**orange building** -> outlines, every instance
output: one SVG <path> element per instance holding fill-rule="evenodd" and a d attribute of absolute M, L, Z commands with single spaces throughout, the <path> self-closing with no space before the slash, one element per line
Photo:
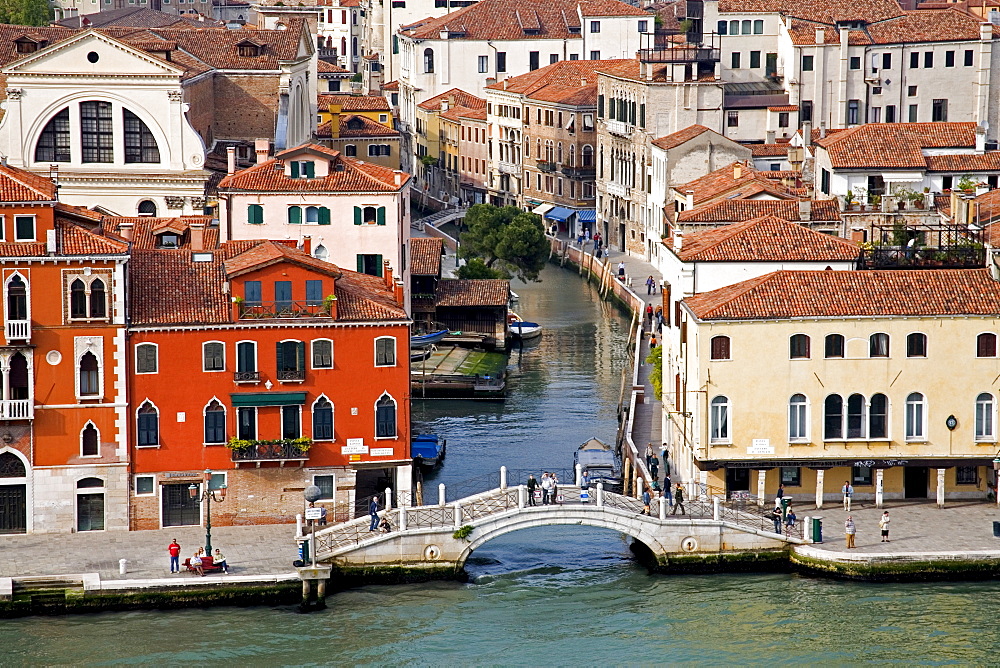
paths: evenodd
<path fill-rule="evenodd" d="M 127 412 L 125 354 L 125 272 L 128 244 L 103 230 L 99 214 L 58 203 L 53 181 L 0 163 L 0 257 L 3 291 L 3 342 L 0 355 L 0 533 L 62 532 L 128 528 L 129 477 L 125 430 Z"/>
<path fill-rule="evenodd" d="M 355 500 L 389 487 L 408 495 L 412 476 L 409 449 L 409 320 L 402 306 L 403 289 L 387 265 L 381 277 L 343 270 L 280 241 L 218 241 L 218 229 L 208 217 L 114 219 L 118 232 L 133 242 L 129 266 L 129 426 L 133 468 L 132 529 L 203 524 L 205 510 L 190 498 L 188 487 L 201 482 L 204 470 L 212 470 L 210 487 L 227 486 L 225 503 L 211 506 L 213 525 L 291 522 L 303 509 L 303 488 L 316 483 L 325 493 L 325 501 L 351 508 Z"/>

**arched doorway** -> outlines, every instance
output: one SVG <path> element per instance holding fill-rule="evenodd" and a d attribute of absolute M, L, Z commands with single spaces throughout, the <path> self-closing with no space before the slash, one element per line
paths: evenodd
<path fill-rule="evenodd" d="M 82 478 L 77 483 L 77 531 L 99 531 L 105 529 L 105 496 L 104 481 L 95 477 Z"/>
<path fill-rule="evenodd" d="M 27 472 L 23 461 L 16 455 L 10 452 L 0 453 L 0 534 L 13 534 L 26 533 L 27 525 L 26 500 L 26 484 Z"/>

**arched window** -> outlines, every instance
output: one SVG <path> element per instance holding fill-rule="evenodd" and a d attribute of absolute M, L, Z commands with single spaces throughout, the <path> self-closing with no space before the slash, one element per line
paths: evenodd
<path fill-rule="evenodd" d="M 207 444 L 217 444 L 226 442 L 226 413 L 225 408 L 218 400 L 214 399 L 205 407 L 204 418 L 204 442 Z"/>
<path fill-rule="evenodd" d="M 795 394 L 790 398 L 789 405 L 789 441 L 803 441 L 808 440 L 808 426 L 807 415 L 808 401 L 804 394 Z"/>
<path fill-rule="evenodd" d="M 575 157 L 576 153 L 575 144 L 570 143 L 568 151 L 568 163 L 569 167 L 576 167 L 575 161 Z"/>
<path fill-rule="evenodd" d="M 10 357 L 10 367 L 8 380 L 9 390 L 9 399 L 16 400 L 24 400 L 29 399 L 29 378 L 28 359 L 22 352 L 18 352 Z"/>
<path fill-rule="evenodd" d="M 369 206 L 364 206 L 362 212 L 362 219 L 363 223 L 368 224 L 375 224 L 377 221 L 377 207 Z"/>
<path fill-rule="evenodd" d="M 312 406 L 312 438 L 315 440 L 333 440 L 334 436 L 333 423 L 333 406 L 329 400 L 324 397 L 320 397 Z"/>
<path fill-rule="evenodd" d="M 907 357 L 927 357 L 927 338 L 925 334 L 921 333 L 912 333 L 907 336 Z"/>
<path fill-rule="evenodd" d="M 79 489 L 84 489 L 101 488 L 106 485 L 102 479 L 94 477 L 80 479 L 75 486 Z"/>
<path fill-rule="evenodd" d="M 314 257 L 321 260 L 325 261 L 328 259 L 329 255 L 328 251 L 324 245 L 320 244 L 314 248 L 313 253 Z"/>
<path fill-rule="evenodd" d="M 382 337 L 375 340 L 375 366 L 395 366 L 396 362 L 395 343 L 395 339 L 391 337 Z"/>
<path fill-rule="evenodd" d="M 80 279 L 76 279 L 71 283 L 70 296 L 70 312 L 71 318 L 86 318 L 88 315 L 86 289 L 84 282 Z"/>
<path fill-rule="evenodd" d="M 79 366 L 79 388 L 81 397 L 96 396 L 100 395 L 99 373 L 97 357 L 91 352 L 87 352 L 81 358 Z"/>
<path fill-rule="evenodd" d="M 925 433 L 925 429 L 926 409 L 924 396 L 920 393 L 915 392 L 908 395 L 906 401 L 905 430 L 905 436 L 907 440 L 923 440 Z"/>
<path fill-rule="evenodd" d="M 833 394 L 826 397 L 824 404 L 824 439 L 827 440 L 843 439 L 843 401 L 841 396 Z"/>
<path fill-rule="evenodd" d="M 434 73 L 434 56 L 433 49 L 429 48 L 425 48 L 423 56 L 424 62 L 424 73 Z"/>
<path fill-rule="evenodd" d="M 345 155 L 349 157 L 356 157 L 357 153 L 357 149 L 356 145 L 348 144 L 345 147 Z"/>
<path fill-rule="evenodd" d="M 7 283 L 7 297 L 6 304 L 7 308 L 6 317 L 8 321 L 24 321 L 28 321 L 28 311 L 27 288 L 26 284 L 19 274 L 14 274 Z M 9 338 L 27 338 L 27 336 L 19 336 L 11 337 L 12 329 L 9 322 L 8 323 L 7 334 Z"/>
<path fill-rule="evenodd" d="M 989 393 L 980 393 L 976 399 L 975 420 L 975 437 L 976 441 L 987 442 L 995 440 L 995 404 L 993 395 Z"/>
<path fill-rule="evenodd" d="M 26 477 L 26 468 L 22 460 L 11 452 L 0 453 L 0 479 L 5 478 L 21 478 Z"/>
<path fill-rule="evenodd" d="M 888 437 L 888 401 L 886 396 L 880 393 L 876 393 L 870 398 L 869 405 L 869 428 L 868 439 L 883 439 Z"/>
<path fill-rule="evenodd" d="M 870 336 L 870 357 L 889 357 L 889 335 L 885 333 L 875 333 Z"/>
<path fill-rule="evenodd" d="M 584 145 L 581 150 L 581 167 L 590 167 L 594 166 L 594 154 L 593 147 L 589 145 Z"/>
<path fill-rule="evenodd" d="M 243 341 L 237 343 L 237 380 L 257 380 L 256 343 L 251 341 Z M 240 374 L 248 374 L 243 376 Z"/>
<path fill-rule="evenodd" d="M 147 400 L 140 407 L 137 412 L 137 445 L 142 446 L 154 446 L 159 444 L 158 421 L 158 410 Z"/>
<path fill-rule="evenodd" d="M 42 132 L 36 145 L 34 158 L 36 162 L 46 163 L 59 162 L 67 162 L 71 161 L 70 146 L 70 115 L 69 108 L 64 108 L 49 120 Z"/>
<path fill-rule="evenodd" d="M 95 279 L 91 282 L 90 289 L 90 318 L 102 318 L 106 317 L 107 308 L 106 307 L 106 295 L 104 282 L 100 279 Z"/>
<path fill-rule="evenodd" d="M 383 394 L 378 401 L 376 405 L 376 437 L 381 437 L 394 438 L 396 435 L 396 403 L 388 394 Z"/>
<path fill-rule="evenodd" d="M 810 356 L 810 339 L 808 335 L 802 334 L 795 334 L 790 337 L 789 342 L 789 355 L 791 359 L 808 359 Z"/>
<path fill-rule="evenodd" d="M 88 422 L 81 433 L 81 452 L 82 456 L 87 457 L 99 456 L 99 433 L 95 426 L 92 422 Z"/>
<path fill-rule="evenodd" d="M 305 222 L 307 223 L 318 224 L 319 220 L 319 208 L 315 206 L 307 206 L 305 209 Z"/>
<path fill-rule="evenodd" d="M 139 203 L 137 211 L 139 216 L 156 216 L 157 211 L 155 202 L 148 200 L 144 200 Z"/>
<path fill-rule="evenodd" d="M 983 333 L 978 335 L 977 340 L 977 357 L 985 358 L 988 357 L 997 357 L 997 338 L 995 333 Z"/>
<path fill-rule="evenodd" d="M 825 358 L 844 358 L 845 342 L 844 336 L 839 334 L 830 334 L 825 337 Z"/>
<path fill-rule="evenodd" d="M 731 359 L 730 354 L 730 338 L 727 336 L 723 336 L 718 336 L 712 337 L 711 342 L 711 360 L 727 360 Z"/>
<path fill-rule="evenodd" d="M 849 396 L 847 404 L 847 438 L 852 439 L 865 438 L 865 433 L 866 421 L 865 416 L 866 404 L 865 397 L 860 394 L 853 394 Z"/>
<path fill-rule="evenodd" d="M 123 109 L 125 163 L 160 163 L 160 157 L 157 143 L 152 133 L 143 121 L 131 111 Z"/>
<path fill-rule="evenodd" d="M 710 441 L 714 443 L 728 442 L 730 439 L 730 427 L 729 422 L 730 406 L 728 398 L 724 396 L 719 396 L 712 399 L 710 409 Z"/>

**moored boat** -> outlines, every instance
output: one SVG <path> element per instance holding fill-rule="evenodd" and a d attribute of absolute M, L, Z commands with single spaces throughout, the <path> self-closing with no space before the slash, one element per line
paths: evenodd
<path fill-rule="evenodd" d="M 424 469 L 432 469 L 440 465 L 445 457 L 446 453 L 446 439 L 441 439 L 435 434 L 423 434 L 421 435 L 414 435 L 411 440 L 411 455 L 417 465 Z"/>
<path fill-rule="evenodd" d="M 410 338 L 410 348 L 423 348 L 441 341 L 449 334 L 449 330 L 445 328 L 436 331 L 417 335 L 412 335 Z"/>
<path fill-rule="evenodd" d="M 542 332 L 542 326 L 538 323 L 520 320 L 509 323 L 509 329 L 513 338 L 523 340 L 530 340 L 541 336 Z"/>

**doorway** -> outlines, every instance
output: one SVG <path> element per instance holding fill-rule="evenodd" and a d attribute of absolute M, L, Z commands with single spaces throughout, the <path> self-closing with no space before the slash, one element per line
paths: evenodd
<path fill-rule="evenodd" d="M 733 492 L 750 490 L 750 469 L 736 468 L 730 468 L 726 470 L 726 487 L 727 497 L 731 498 Z"/>
<path fill-rule="evenodd" d="M 164 485 L 161 490 L 162 494 L 162 514 L 164 527 L 192 525 L 199 525 L 201 521 L 199 504 L 188 494 L 189 483 Z"/>
<path fill-rule="evenodd" d="M 0 534 L 15 534 L 26 533 L 26 485 L 22 484 L 0 486 Z"/>
<path fill-rule="evenodd" d="M 101 531 L 105 529 L 105 495 L 102 493 L 77 494 L 77 531 Z"/>
<path fill-rule="evenodd" d="M 911 499 L 928 498 L 928 468 L 924 467 L 908 467 L 904 467 L 904 498 Z"/>

